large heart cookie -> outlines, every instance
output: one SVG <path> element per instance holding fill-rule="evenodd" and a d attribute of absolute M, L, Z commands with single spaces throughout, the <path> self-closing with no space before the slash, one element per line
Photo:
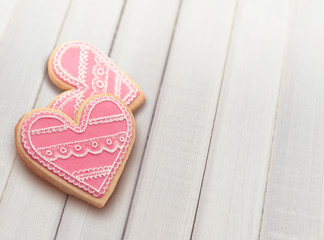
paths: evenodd
<path fill-rule="evenodd" d="M 123 72 L 113 63 L 111 59 L 98 49 L 89 43 L 78 41 L 74 41 L 65 43 L 55 49 L 52 53 L 48 63 L 48 70 L 50 78 L 57 86 L 63 90 L 71 90 L 61 94 L 52 101 L 48 107 L 56 109 L 65 113 L 73 119 L 76 112 L 84 100 L 93 95 L 104 93 L 111 93 L 119 98 L 133 111 L 141 105 L 145 100 L 144 94 L 137 85 L 128 75 Z"/>
<path fill-rule="evenodd" d="M 101 94 L 89 98 L 82 104 L 76 113 L 75 120 L 73 120 L 63 113 L 59 111 L 49 108 L 37 109 L 31 111 L 22 117 L 16 127 L 16 144 L 19 155 L 32 170 L 41 177 L 50 182 L 62 190 L 84 200 L 97 207 L 103 207 L 106 202 L 113 191 L 126 162 L 132 147 L 135 137 L 135 129 L 133 116 L 130 110 L 120 100 L 113 96 L 108 94 Z"/>

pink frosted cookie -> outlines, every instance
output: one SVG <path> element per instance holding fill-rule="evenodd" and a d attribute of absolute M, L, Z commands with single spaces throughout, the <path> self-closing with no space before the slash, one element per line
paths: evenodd
<path fill-rule="evenodd" d="M 86 99 L 79 107 L 75 113 L 75 120 L 69 118 L 66 114 L 54 109 L 48 108 L 34 109 L 23 116 L 18 123 L 15 130 L 16 140 L 16 145 L 19 155 L 29 168 L 42 178 L 48 181 L 65 192 L 73 195 L 97 207 L 103 207 L 114 190 L 115 187 L 129 155 L 135 139 L 135 125 L 132 113 L 128 107 L 119 99 L 110 94 L 99 94 Z"/>
<path fill-rule="evenodd" d="M 51 81 L 63 90 L 70 90 L 59 95 L 50 103 L 48 107 L 64 112 L 73 119 L 77 110 L 85 99 L 94 95 L 102 93 L 109 93 L 114 95 L 121 99 L 132 111 L 136 110 L 145 101 L 145 97 L 143 93 L 134 81 L 126 74 L 119 69 L 105 54 L 89 43 L 78 41 L 74 41 L 65 43 L 55 49 L 50 56 L 48 64 L 48 71 Z"/>

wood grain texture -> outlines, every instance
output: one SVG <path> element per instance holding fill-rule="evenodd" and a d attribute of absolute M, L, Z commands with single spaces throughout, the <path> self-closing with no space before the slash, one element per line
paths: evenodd
<path fill-rule="evenodd" d="M 4 0 L 0 1 L 0 44 L 1 42 L 2 36 L 5 31 L 8 27 L 8 29 L 10 28 L 9 24 L 10 18 L 12 15 L 16 1 L 14 0 Z"/>
<path fill-rule="evenodd" d="M 47 53 L 53 47 L 57 35 L 60 29 L 68 4 L 66 1 L 58 1 L 55 3 L 50 2 L 33 0 L 28 2 L 24 1 L 19 1 L 12 15 L 12 20 L 9 27 L 5 32 L 0 48 L 0 66 L 1 92 L 0 113 L 1 117 L 0 122 L 1 126 L 0 135 L 1 155 L 2 159 L 0 167 L 0 190 L 1 196 L 4 189 L 16 155 L 14 143 L 14 127 L 20 116 L 33 107 L 43 77 L 46 64 Z M 43 21 L 39 21 L 38 18 L 43 18 Z"/>
<path fill-rule="evenodd" d="M 290 0 L 246 0 L 239 3 L 224 81 L 212 139 L 206 169 L 196 221 L 194 228 L 193 239 L 258 239 L 267 173 L 274 127 L 283 56 L 289 18 Z"/>
<path fill-rule="evenodd" d="M 125 235 L 125 239 L 189 239 L 190 237 L 202 178 L 217 101 L 232 23 L 235 6 L 235 1 L 200 1 L 188 0 L 183 2 L 176 31 L 153 122 L 129 218 Z"/>
<path fill-rule="evenodd" d="M 40 1 L 18 1 L 13 13 L 12 14 L 12 19 L 5 32 L 2 43 L 0 46 L 0 66 L 1 92 L 0 113 L 1 117 L 0 122 L 1 127 L 0 134 L 1 155 L 0 172 L 0 191 L 1 195 L 0 216 L 0 231 L 2 239 L 25 238 L 32 235 L 34 239 L 41 239 L 46 231 L 47 235 L 56 231 L 51 225 L 46 225 L 46 215 L 42 218 L 38 209 L 27 218 L 19 218 L 16 213 L 26 211 L 29 206 L 28 202 L 39 200 L 23 191 L 28 187 L 27 182 L 17 185 L 7 185 L 8 178 L 11 172 L 13 164 L 17 156 L 14 143 L 14 128 L 20 117 L 26 112 L 33 107 L 45 72 L 47 54 L 55 44 L 56 37 L 60 30 L 68 5 L 68 1 L 58 1 L 54 2 Z M 35 217 L 37 217 L 37 222 L 43 223 L 44 228 L 42 232 L 35 231 L 29 233 L 27 227 L 20 228 L 19 224 L 29 226 L 31 222 L 35 223 Z M 3 195 L 5 188 L 6 192 L 15 191 L 15 194 Z M 53 217 L 59 219 L 59 214 L 53 212 Z"/>
<path fill-rule="evenodd" d="M 170 0 L 164 1 L 140 0 L 128 0 L 122 18 L 112 52 L 111 57 L 115 62 L 139 84 L 146 96 L 146 102 L 135 112 L 136 130 L 136 140 L 131 154 L 124 171 L 114 193 L 107 203 L 105 207 L 99 211 L 73 198 L 69 198 L 64 213 L 60 227 L 58 232 L 57 239 L 121 239 L 124 231 L 126 221 L 143 155 L 158 93 L 168 52 L 170 42 L 175 21 L 179 5 L 179 1 Z"/>
<path fill-rule="evenodd" d="M 324 239 L 323 181 L 324 171 L 324 130 L 323 123 L 324 81 L 324 2 L 320 0 L 111 0 L 28 0 L 0 0 L 0 127 L 0 239 L 194 239 L 295 239 Z M 68 196 L 37 177 L 18 159 L 14 144 L 14 126 L 23 114 L 35 107 L 46 107 L 51 100 L 61 92 L 48 78 L 46 68 L 48 57 L 55 46 L 69 40 L 89 41 L 111 56 L 114 62 L 137 82 L 146 95 L 147 102 L 135 112 L 137 138 L 129 160 L 114 193 L 104 209 L 96 209 L 73 197 Z"/>
<path fill-rule="evenodd" d="M 324 2 L 315 0 L 309 1 L 296 0 L 294 5 L 286 56 L 283 73 L 277 124 L 273 146 L 273 152 L 270 167 L 268 185 L 261 234 L 261 239 L 315 239 L 324 239 L 323 179 L 324 173 L 324 127 L 323 123 L 324 115 L 324 81 L 324 18 L 323 14 Z"/>
<path fill-rule="evenodd" d="M 19 239 L 23 236 L 27 239 L 54 239 L 66 199 L 66 195 L 54 187 L 38 178 L 25 167 L 19 158 L 15 164 L 13 169 L 4 195 L 0 207 L 0 232 L 10 239 L 15 237 Z M 111 45 L 123 4 L 120 0 L 106 1 L 104 0 L 89 4 L 91 2 L 84 0 L 75 0 L 70 7 L 61 32 L 57 31 L 52 33 L 47 37 L 52 39 L 41 40 L 45 42 L 50 40 L 52 44 L 47 49 L 41 48 L 36 44 L 31 45 L 29 51 L 36 52 L 40 51 L 42 55 L 41 59 L 34 59 L 31 53 L 30 58 L 25 60 L 32 62 L 38 60 L 40 63 L 34 71 L 41 73 L 38 85 L 38 89 L 42 79 L 44 79 L 35 107 L 46 107 L 53 98 L 61 92 L 48 78 L 46 69 L 48 57 L 56 45 L 69 40 L 80 39 L 92 42 L 102 49 L 103 51 L 108 52 Z M 32 101 L 28 108 L 31 108 L 36 99 L 36 93 L 33 97 L 27 95 L 23 90 L 29 89 L 32 84 L 25 79 L 20 80 L 25 82 L 24 89 L 19 90 L 23 93 L 19 98 L 20 102 Z M 52 8 L 51 13 L 55 21 L 61 20 L 61 26 L 65 17 L 64 11 L 58 11 L 55 16 Z M 13 135 L 14 127 L 15 122 L 20 118 L 15 115 L 16 119 L 12 121 L 12 125 L 8 131 Z M 37 33 L 30 41 L 36 41 L 39 45 L 38 40 L 40 33 Z M 22 115 L 28 110 L 26 108 L 19 113 Z M 93 31 L 95 25 L 101 31 Z M 14 145 L 10 152 L 15 153 Z M 47 2 L 45 6 L 52 7 Z M 7 142 L 13 144 L 13 140 Z M 21 197 L 17 201 L 17 195 Z M 17 110 L 11 112 L 16 114 Z M 45 34 L 50 34 L 44 30 Z M 13 67 L 8 65 L 8 69 Z M 30 71 L 30 69 L 26 69 L 26 72 Z M 10 139 L 14 139 L 12 135 Z"/>

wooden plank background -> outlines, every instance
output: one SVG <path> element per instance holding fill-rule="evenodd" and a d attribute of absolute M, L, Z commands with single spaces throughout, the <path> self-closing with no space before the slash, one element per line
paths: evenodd
<path fill-rule="evenodd" d="M 0 0 L 0 80 L 1 84 L 0 113 L 0 239 L 228 239 L 324 239 L 324 234 L 324 64 L 324 2 L 320 0 L 100 0 L 93 1 L 87 0 Z M 49 54 L 59 44 L 71 40 L 84 40 L 93 43 L 106 53 L 140 85 L 148 100 L 135 114 L 137 126 L 137 138 L 129 160 L 113 195 L 103 209 L 97 209 L 59 191 L 30 172 L 16 154 L 14 143 L 14 126 L 22 115 L 33 108 L 44 107 L 60 92 L 49 80 L 46 67 Z"/>

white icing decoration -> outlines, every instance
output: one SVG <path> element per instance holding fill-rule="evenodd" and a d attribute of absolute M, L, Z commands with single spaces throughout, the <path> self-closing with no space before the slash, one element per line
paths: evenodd
<path fill-rule="evenodd" d="M 50 111 L 43 111 L 34 113 L 26 119 L 21 128 L 22 143 L 26 151 L 30 156 L 48 169 L 52 171 L 59 176 L 60 176 L 68 182 L 88 192 L 94 196 L 97 197 L 105 193 L 108 186 L 123 158 L 127 150 L 132 134 L 132 122 L 128 112 L 122 104 L 111 96 L 103 96 L 94 99 L 86 105 L 78 127 L 77 127 L 67 120 L 60 114 Z M 94 187 L 82 181 L 69 172 L 56 165 L 54 161 L 46 155 L 46 151 L 52 151 L 52 147 L 57 147 L 61 150 L 63 145 L 68 143 L 59 144 L 48 147 L 36 149 L 31 140 L 31 136 L 33 136 L 32 126 L 41 118 L 47 118 L 56 119 L 65 123 L 61 126 L 67 126 L 67 129 L 70 129 L 77 133 L 83 133 L 86 129 L 90 114 L 95 105 L 104 101 L 110 101 L 115 103 L 123 114 L 125 118 L 117 118 L 117 121 L 126 120 L 127 126 L 127 131 L 119 133 L 114 136 L 117 140 L 120 138 L 119 134 L 123 134 L 127 140 L 123 145 L 113 144 L 114 148 L 118 148 L 124 151 L 119 151 L 113 163 L 109 166 L 111 170 L 109 173 L 107 172 L 98 171 L 98 176 L 106 176 L 99 187 Z M 48 134 L 53 132 L 52 126 L 47 129 L 45 127 L 39 134 Z M 93 139 L 87 139 L 80 141 L 75 141 L 75 143 L 79 143 L 70 149 L 78 150 L 78 146 L 81 146 L 80 142 L 91 140 Z M 92 169 L 81 169 L 78 171 L 89 171 Z M 104 140 L 105 144 L 109 142 L 105 137 Z M 40 150 L 44 150 L 44 154 L 40 154 Z M 86 177 L 93 177 L 91 174 Z M 99 121 L 107 120 L 103 118 Z M 75 156 L 79 158 L 83 156 Z M 41 114 L 48 114 L 44 116 Z M 67 153 L 71 154 L 68 150 Z"/>
<path fill-rule="evenodd" d="M 63 147 L 61 149 L 60 147 L 60 152 L 63 153 L 63 154 L 67 152 L 67 149 Z"/>
<path fill-rule="evenodd" d="M 96 84 L 98 88 L 103 88 L 104 84 L 100 79 L 99 82 L 98 80 Z"/>
<path fill-rule="evenodd" d="M 73 101 L 74 105 L 73 119 L 77 110 L 85 98 L 84 93 L 91 87 L 94 89 L 90 96 L 108 91 L 108 73 L 110 69 L 115 73 L 114 88 L 114 92 L 113 94 L 121 98 L 128 105 L 135 99 L 138 93 L 138 90 L 128 77 L 103 53 L 91 44 L 84 42 L 70 42 L 62 45 L 53 57 L 53 69 L 58 76 L 67 83 L 75 87 L 76 90 L 60 95 L 51 107 L 60 110 L 62 112 L 67 103 Z M 67 50 L 73 48 L 80 48 L 80 53 L 78 69 L 78 77 L 73 77 L 71 73 L 67 72 L 62 64 L 62 58 Z M 90 51 L 94 54 L 96 63 L 92 68 L 92 72 L 95 77 L 91 82 L 91 86 L 89 86 L 85 81 L 86 74 L 88 70 L 88 60 Z M 127 94 L 122 97 L 121 94 L 121 82 L 127 87 Z M 96 83 L 100 78 L 103 83 Z M 94 71 L 99 68 L 101 70 Z"/>
<path fill-rule="evenodd" d="M 82 149 L 80 145 L 77 145 L 74 147 L 76 151 L 80 151 Z"/>

